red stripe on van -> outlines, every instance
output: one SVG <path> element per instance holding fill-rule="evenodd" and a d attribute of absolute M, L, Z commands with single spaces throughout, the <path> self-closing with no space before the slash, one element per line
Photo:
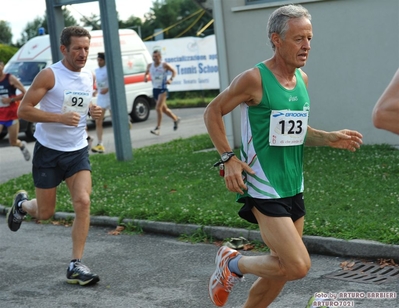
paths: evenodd
<path fill-rule="evenodd" d="M 145 73 L 141 74 L 126 76 L 124 77 L 124 81 L 125 85 L 130 84 L 142 82 L 144 82 L 144 74 Z M 151 79 L 148 79 L 148 81 L 151 81 Z"/>

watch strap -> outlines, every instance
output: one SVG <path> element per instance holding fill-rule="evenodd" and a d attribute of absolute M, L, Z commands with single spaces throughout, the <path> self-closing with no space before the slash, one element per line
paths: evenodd
<path fill-rule="evenodd" d="M 222 160 L 222 158 L 212 166 L 216 167 L 222 164 L 228 162 L 234 155 L 235 157 L 235 153 L 233 152 L 225 152 L 221 154 L 221 157 L 227 154 L 227 158 L 226 160 Z"/>

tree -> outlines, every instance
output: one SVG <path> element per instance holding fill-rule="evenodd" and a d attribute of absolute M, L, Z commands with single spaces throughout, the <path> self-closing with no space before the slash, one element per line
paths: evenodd
<path fill-rule="evenodd" d="M 7 63 L 12 56 L 18 51 L 18 48 L 14 47 L 10 45 L 6 45 L 0 44 L 0 61 Z"/>
<path fill-rule="evenodd" d="M 82 15 L 82 17 L 80 20 L 83 24 L 83 26 L 92 28 L 92 30 L 100 30 L 101 28 L 101 20 L 100 16 L 97 15 L 92 13 L 89 17 Z"/>
<path fill-rule="evenodd" d="M 144 40 L 153 40 L 153 36 L 155 29 L 161 29 L 166 30 L 163 32 L 164 38 L 171 38 L 187 36 L 196 36 L 198 31 L 210 22 L 212 18 L 192 0 L 155 0 L 153 3 L 152 11 L 146 14 L 142 29 Z M 213 27 L 209 27 L 207 31 L 203 33 L 208 35 L 213 33 Z"/>
<path fill-rule="evenodd" d="M 141 35 L 141 30 L 143 25 L 142 21 L 139 17 L 131 16 L 125 21 L 123 21 L 119 20 L 119 28 L 122 29 L 126 29 L 126 28 L 135 30 L 137 32 Z"/>
<path fill-rule="evenodd" d="M 0 21 L 0 44 L 11 45 L 12 41 L 12 31 L 9 23 L 5 21 L 1 20 Z"/>
<path fill-rule="evenodd" d="M 46 14 L 42 17 L 37 17 L 32 21 L 27 23 L 22 33 L 21 32 L 21 37 L 18 41 L 16 45 L 21 46 L 24 44 L 30 39 L 38 35 L 39 34 L 38 32 L 39 28 L 44 28 L 46 34 L 48 31 L 47 15 Z M 65 26 L 68 26 L 77 25 L 77 20 L 73 17 L 68 9 L 64 9 L 62 12 L 64 19 Z"/>

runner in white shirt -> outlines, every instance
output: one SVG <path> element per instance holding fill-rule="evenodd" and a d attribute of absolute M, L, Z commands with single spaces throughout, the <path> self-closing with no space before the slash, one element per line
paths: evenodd
<path fill-rule="evenodd" d="M 148 75 L 150 75 L 152 80 L 153 88 L 153 96 L 156 101 L 157 121 L 157 125 L 154 130 L 151 130 L 151 133 L 159 136 L 162 119 L 162 114 L 164 113 L 171 118 L 174 122 L 173 130 L 177 130 L 180 119 L 167 107 L 166 100 L 168 96 L 168 92 L 167 85 L 172 83 L 173 79 L 177 74 L 175 69 L 170 65 L 166 62 L 161 61 L 162 58 L 161 53 L 158 49 L 153 52 L 153 63 L 149 64 L 145 73 L 144 80 L 146 83 L 148 80 Z M 171 72 L 172 76 L 168 79 L 168 72 Z"/>
<path fill-rule="evenodd" d="M 103 52 L 99 52 L 97 57 L 98 67 L 95 71 L 96 82 L 97 86 L 97 105 L 102 108 L 102 116 L 95 121 L 96 125 L 96 131 L 98 142 L 96 146 L 92 148 L 92 152 L 99 153 L 105 153 L 105 148 L 102 142 L 103 130 L 103 125 L 104 115 L 107 110 L 111 110 L 111 104 L 109 90 L 107 70 L 105 58 L 105 54 Z"/>
<path fill-rule="evenodd" d="M 72 204 L 76 215 L 72 227 L 72 258 L 67 269 L 67 282 L 72 284 L 89 285 L 97 283 L 99 279 L 98 275 L 91 273 L 90 269 L 81 262 L 90 224 L 90 196 L 92 189 L 91 168 L 87 148 L 86 119 L 89 111 L 94 120 L 102 115 L 100 107 L 91 104 L 93 88 L 93 75 L 91 71 L 84 68 L 88 56 L 91 36 L 89 32 L 82 27 L 71 26 L 63 29 L 60 40 L 61 44 L 60 49 L 63 55 L 63 59 L 40 72 L 25 95 L 18 110 L 18 117 L 37 124 L 35 135 L 36 141 L 32 162 L 32 173 L 35 186 L 36 199 L 28 200 L 28 193 L 24 190 L 19 190 L 16 194 L 13 204 L 7 215 L 7 222 L 11 231 L 18 231 L 26 214 L 40 220 L 50 219 L 55 214 L 57 186 L 64 180 L 70 192 Z M 40 101 L 40 109 L 35 107 Z"/>

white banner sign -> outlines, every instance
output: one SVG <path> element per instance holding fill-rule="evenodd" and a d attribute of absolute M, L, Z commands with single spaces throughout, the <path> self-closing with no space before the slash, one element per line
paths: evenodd
<path fill-rule="evenodd" d="M 162 60 L 167 62 L 176 69 L 177 75 L 174 79 L 172 84 L 167 87 L 171 92 L 180 91 L 220 89 L 216 45 L 215 35 L 211 35 L 204 38 L 190 37 L 144 42 L 151 55 L 154 50 L 160 50 L 162 54 Z"/>

